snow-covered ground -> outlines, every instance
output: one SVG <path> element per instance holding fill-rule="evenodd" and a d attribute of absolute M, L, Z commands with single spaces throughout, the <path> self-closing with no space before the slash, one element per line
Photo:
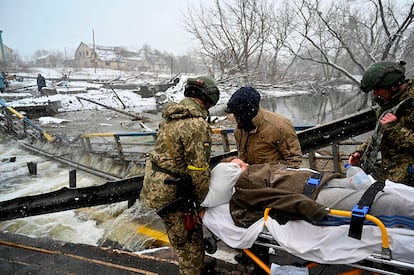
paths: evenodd
<path fill-rule="evenodd" d="M 155 98 L 143 98 L 131 89 L 113 89 L 103 88 L 105 84 L 127 84 L 139 86 L 144 85 L 154 85 L 172 82 L 170 74 L 143 73 L 122 71 L 106 69 L 99 69 L 89 68 L 32 68 L 30 73 L 16 73 L 21 82 L 14 80 L 10 82 L 11 92 L 6 92 L 1 94 L 1 98 L 5 99 L 11 107 L 24 106 L 42 105 L 49 101 L 61 101 L 62 106 L 58 111 L 65 112 L 92 109 L 96 109 L 98 105 L 85 101 L 81 102 L 75 97 L 80 96 L 116 108 L 123 105 L 116 98 L 114 91 L 115 91 L 125 105 L 131 108 L 155 104 Z M 162 94 L 157 94 L 158 99 L 163 102 L 174 101 L 179 101 L 184 97 L 183 93 L 186 79 L 195 75 L 188 75 L 182 74 L 178 76 L 180 81 Z M 288 86 L 283 88 L 265 89 L 259 89 L 263 97 L 274 97 L 287 96 L 296 94 L 309 94 L 309 91 L 293 89 L 289 90 Z M 216 108 L 222 108 L 226 104 L 232 93 L 236 91 L 239 86 L 223 85 L 219 85 L 220 91 L 220 99 Z M 36 78 L 39 73 L 43 75 L 46 79 L 48 89 L 56 90 L 56 95 L 41 96 L 37 93 Z M 66 87 L 62 84 L 61 77 L 66 74 L 70 78 Z M 9 101 L 8 98 L 14 98 L 17 96 L 26 98 Z M 212 111 L 214 114 L 214 107 Z"/>
<path fill-rule="evenodd" d="M 156 93 L 154 97 L 141 97 L 140 92 L 140 87 L 171 83 L 175 80 L 170 74 L 144 73 L 104 69 L 84 68 L 31 68 L 23 72 L 9 73 L 15 74 L 20 81 L 14 80 L 10 82 L 10 90 L 0 94 L 0 99 L 6 100 L 8 105 L 12 107 L 25 106 L 44 105 L 49 102 L 60 102 L 61 107 L 57 109 L 61 114 L 56 117 L 60 119 L 66 119 L 63 114 L 70 112 L 101 110 L 105 108 L 89 101 L 93 101 L 103 105 L 137 114 L 143 112 L 158 110 L 157 103 L 176 102 L 182 99 L 186 79 L 196 75 L 184 74 L 177 75 L 179 82 L 165 91 Z M 311 87 L 300 88 L 288 85 L 264 85 L 256 87 L 264 100 L 301 95 L 310 96 L 324 100 L 323 88 L 319 91 Z M 219 80 L 217 81 L 220 91 L 220 98 L 218 104 L 210 109 L 210 114 L 221 120 L 225 119 L 224 109 L 230 97 L 240 86 L 249 85 L 249 83 L 242 84 Z M 308 123 L 308 118 L 316 117 L 315 113 L 308 114 L 306 110 L 296 111 L 294 104 L 276 107 L 276 103 L 270 103 L 265 107 L 286 116 L 296 123 L 302 125 Z M 55 91 L 56 94 L 42 95 L 37 92 L 36 78 L 39 73 L 46 77 L 47 90 Z M 335 88 L 346 94 L 348 90 L 355 93 L 351 85 L 343 85 Z M 57 124 L 56 120 L 40 118 L 39 122 L 44 125 L 52 122 Z M 65 74 L 70 77 L 66 87 L 63 83 L 62 78 Z M 294 112 L 300 112 L 304 114 L 305 118 L 301 116 L 296 117 Z M 314 107 L 317 111 L 319 107 L 313 101 Z"/>
<path fill-rule="evenodd" d="M 96 104 L 90 102 L 77 100 L 77 96 L 92 100 L 111 107 L 118 108 L 124 104 L 129 108 L 155 104 L 154 98 L 143 98 L 132 90 L 128 89 L 123 90 L 115 89 L 113 91 L 104 87 L 105 84 L 136 84 L 137 88 L 142 85 L 153 85 L 163 83 L 167 83 L 170 79 L 165 75 L 158 75 L 130 73 L 113 70 L 103 69 L 98 69 L 96 73 L 93 68 L 87 68 L 74 70 L 60 69 L 32 68 L 33 73 L 17 73 L 16 76 L 24 81 L 18 81 L 14 80 L 10 81 L 10 90 L 0 95 L 11 107 L 26 106 L 43 105 L 49 101 L 61 101 L 62 107 L 57 111 L 66 112 L 93 109 L 97 108 Z M 37 91 L 36 78 L 38 73 L 42 74 L 46 79 L 46 90 L 55 90 L 58 94 L 41 96 Z M 70 77 L 66 87 L 61 80 L 62 74 L 66 74 Z M 17 100 L 9 100 L 17 97 L 22 98 Z M 115 96 L 118 95 L 122 102 Z"/>
<path fill-rule="evenodd" d="M 156 130 L 161 117 L 158 103 L 177 102 L 184 97 L 184 89 L 187 78 L 195 75 L 178 75 L 179 82 L 169 88 L 164 92 L 158 92 L 155 97 L 142 97 L 140 91 L 142 86 L 150 87 L 162 84 L 171 83 L 170 75 L 131 72 L 103 69 L 98 69 L 96 74 L 94 68 L 70 69 L 31 68 L 31 73 L 16 73 L 16 80 L 10 81 L 9 86 L 5 93 L 0 94 L 0 99 L 12 108 L 45 105 L 51 102 L 59 102 L 58 114 L 54 115 L 31 119 L 33 123 L 39 126 L 52 135 L 59 135 L 72 136 L 83 133 L 98 132 L 127 132 Z M 218 117 L 215 113 L 223 112 L 225 104 L 234 90 L 225 93 L 223 88 L 219 104 L 211 109 L 212 120 L 216 122 L 226 120 L 226 115 Z M 39 93 L 37 89 L 36 78 L 40 72 L 46 79 L 46 91 L 52 92 Z M 132 121 L 132 118 L 108 109 L 104 106 L 116 109 L 129 114 L 149 118 L 145 121 Z M 64 74 L 70 76 L 66 86 L 61 80 Z M 20 113 L 30 117 L 29 111 Z"/>

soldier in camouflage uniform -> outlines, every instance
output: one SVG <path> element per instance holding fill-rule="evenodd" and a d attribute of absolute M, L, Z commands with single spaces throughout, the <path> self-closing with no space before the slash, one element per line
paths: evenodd
<path fill-rule="evenodd" d="M 208 109 L 216 104 L 219 99 L 219 90 L 211 79 L 202 76 L 195 78 L 188 78 L 184 93 L 185 97 L 180 103 L 170 103 L 166 105 L 162 113 L 163 120 L 160 124 L 155 148 L 150 154 L 146 164 L 143 188 L 140 194 L 140 200 L 142 204 L 148 207 L 159 209 L 176 199 L 176 185 L 165 184 L 165 180 L 179 174 L 186 174 L 191 176 L 198 207 L 208 193 L 210 174 L 209 164 L 211 148 L 211 129 L 206 120 Z M 200 224 L 192 229 L 187 229 L 184 223 L 184 213 L 178 210 L 173 210 L 166 215 L 162 216 L 170 242 L 179 259 L 179 274 L 201 274 L 204 258 L 203 232 Z"/>
<path fill-rule="evenodd" d="M 380 107 L 377 113 L 379 120 L 377 124 L 377 130 L 371 139 L 371 145 L 375 139 L 377 139 L 378 147 L 377 151 L 380 151 L 382 160 L 379 166 L 379 172 L 378 179 L 383 181 L 387 179 L 412 186 L 414 186 L 413 166 L 414 164 L 414 81 L 405 79 L 405 62 L 380 61 L 369 66 L 362 77 L 361 84 L 361 89 L 366 93 L 373 91 L 374 99 Z M 361 164 L 363 168 L 364 161 L 360 161 L 364 154 L 368 154 L 368 148 L 375 148 L 375 146 L 371 146 L 366 142 L 350 155 L 349 163 L 353 165 Z M 372 158 L 377 158 L 376 153 L 368 155 Z"/>

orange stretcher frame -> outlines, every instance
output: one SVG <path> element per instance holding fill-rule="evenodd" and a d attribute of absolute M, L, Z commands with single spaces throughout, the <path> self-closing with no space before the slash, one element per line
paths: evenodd
<path fill-rule="evenodd" d="M 367 214 L 365 219 L 370 221 L 377 225 L 380 229 L 382 238 L 382 249 L 381 253 L 380 258 L 386 260 L 392 260 L 391 253 L 389 246 L 389 240 L 387 231 L 385 226 L 382 221 L 377 218 L 373 215 Z M 243 249 L 244 252 L 259 266 L 268 274 L 272 274 L 270 268 L 259 258 L 252 252 L 248 249 Z M 347 217 L 352 217 L 352 213 L 353 212 L 349 211 L 330 209 L 329 211 L 329 215 Z M 363 270 L 358 267 L 354 269 L 337 275 L 353 275 L 362 274 Z M 267 222 L 271 208 L 266 208 L 264 212 L 264 221 Z M 311 263 L 305 266 L 308 268 L 311 268 L 319 265 L 316 263 Z"/>

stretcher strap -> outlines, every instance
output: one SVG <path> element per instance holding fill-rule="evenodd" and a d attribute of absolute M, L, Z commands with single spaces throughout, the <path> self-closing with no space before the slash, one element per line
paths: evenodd
<path fill-rule="evenodd" d="M 369 214 L 367 214 L 365 218 L 370 221 L 377 225 L 380 229 L 382 238 L 382 249 L 380 257 L 382 259 L 390 260 L 392 259 L 392 255 L 391 251 L 389 247 L 389 241 L 387 231 L 385 226 L 382 222 L 382 221 L 377 218 L 376 217 Z M 348 217 L 352 217 L 352 212 L 348 211 L 331 209 L 330 208 L 329 213 L 330 215 Z"/>
<path fill-rule="evenodd" d="M 383 190 L 385 183 L 377 181 L 371 185 L 364 193 L 359 202 L 353 207 L 352 212 L 352 216 L 350 222 L 350 226 L 348 236 L 357 239 L 361 239 L 363 225 L 366 216 L 369 212 L 372 204 L 376 196 L 379 191 Z"/>
<path fill-rule="evenodd" d="M 322 174 L 318 173 L 313 173 L 309 179 L 304 187 L 303 194 L 309 197 L 310 197 L 319 185 L 322 177 Z"/>
<path fill-rule="evenodd" d="M 173 172 L 167 169 L 160 167 L 156 162 L 152 161 L 151 160 L 152 165 L 152 169 L 155 171 L 161 172 L 166 174 L 174 178 L 180 178 L 180 174 L 178 173 Z"/>

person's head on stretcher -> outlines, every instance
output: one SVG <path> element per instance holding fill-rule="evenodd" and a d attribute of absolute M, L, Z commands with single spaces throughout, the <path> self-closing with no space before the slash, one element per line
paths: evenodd
<path fill-rule="evenodd" d="M 249 164 L 237 157 L 233 156 L 224 159 L 218 164 L 214 167 L 211 176 L 209 189 L 210 189 L 205 199 L 200 205 L 206 208 L 215 206 L 219 204 L 229 202 L 234 191 L 233 187 L 242 172 L 248 168 Z M 200 213 L 201 219 L 204 214 L 204 212 Z"/>
<path fill-rule="evenodd" d="M 245 171 L 248 167 L 250 165 L 239 158 L 235 157 L 231 157 L 229 162 L 236 163 L 240 167 L 242 171 Z M 223 162 L 225 162 L 224 160 Z"/>

